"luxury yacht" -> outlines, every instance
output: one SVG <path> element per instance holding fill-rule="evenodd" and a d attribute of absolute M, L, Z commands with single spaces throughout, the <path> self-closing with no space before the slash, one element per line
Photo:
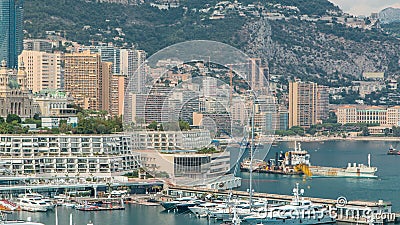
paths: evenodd
<path fill-rule="evenodd" d="M 281 206 L 268 208 L 265 212 L 254 213 L 254 214 L 243 218 L 243 220 L 249 224 L 271 224 L 275 225 L 286 224 L 303 224 L 307 225 L 322 224 L 326 224 L 335 223 L 336 219 L 330 215 L 329 210 L 322 205 L 316 204 L 308 200 L 306 200 L 299 195 L 303 195 L 304 191 L 302 188 L 300 191 L 297 183 L 293 191 L 294 196 L 290 204 Z"/>

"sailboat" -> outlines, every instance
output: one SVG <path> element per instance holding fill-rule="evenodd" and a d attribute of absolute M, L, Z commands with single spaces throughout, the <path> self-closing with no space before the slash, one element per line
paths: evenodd
<path fill-rule="evenodd" d="M 228 205 L 226 209 L 223 209 L 216 213 L 214 211 L 214 215 L 216 215 L 217 219 L 221 219 L 217 216 L 222 214 L 222 219 L 226 219 L 225 216 L 233 216 L 231 219 L 232 222 L 227 224 L 241 224 L 241 219 L 252 215 L 254 207 L 253 200 L 253 174 L 254 166 L 253 168 L 254 161 L 255 141 L 254 126 L 254 122 L 255 104 L 253 101 L 253 111 L 251 119 L 251 133 L 250 152 L 250 156 L 247 161 L 250 174 L 249 197 L 249 201 L 245 203 L 238 201 L 236 202 L 232 201 L 228 201 Z M 259 211 L 263 211 L 265 204 L 263 201 L 258 204 Z"/>

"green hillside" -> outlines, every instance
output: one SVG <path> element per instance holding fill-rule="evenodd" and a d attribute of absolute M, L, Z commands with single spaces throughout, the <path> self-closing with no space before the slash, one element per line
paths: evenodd
<path fill-rule="evenodd" d="M 363 72 L 385 71 L 387 75 L 399 75 L 400 43 L 398 39 L 378 29 L 367 30 L 349 27 L 336 22 L 343 12 L 327 0 L 271 0 L 267 2 L 248 0 L 239 1 L 242 6 L 235 8 L 221 8 L 216 0 L 181 0 L 181 7 L 161 10 L 146 3 L 138 6 L 103 3 L 86 0 L 25 0 L 25 28 L 28 36 L 37 38 L 45 37 L 45 31 L 58 31 L 68 39 L 83 44 L 102 42 L 113 42 L 116 46 L 134 45 L 150 54 L 172 44 L 188 40 L 205 39 L 223 42 L 241 49 L 251 55 L 261 56 L 268 64 L 272 73 L 312 80 L 329 85 L 342 85 L 360 77 Z M 265 13 L 273 13 L 286 17 L 283 19 L 271 20 L 263 19 Z M 210 19 L 215 12 L 223 13 L 224 19 Z M 308 20 L 299 19 L 308 15 Z M 122 33 L 118 33 L 118 28 L 122 29 Z M 263 26 L 256 25 L 263 21 Z M 392 30 L 399 29 L 394 26 Z"/>

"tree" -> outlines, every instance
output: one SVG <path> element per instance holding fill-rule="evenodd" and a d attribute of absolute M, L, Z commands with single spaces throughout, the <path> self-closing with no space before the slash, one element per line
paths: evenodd
<path fill-rule="evenodd" d="M 369 130 L 367 126 L 364 126 L 362 129 L 362 136 L 370 136 L 370 134 Z"/>
<path fill-rule="evenodd" d="M 41 121 L 40 119 L 38 120 L 29 118 L 27 119 L 22 123 L 27 124 L 36 124 L 36 127 L 41 127 Z"/>
<path fill-rule="evenodd" d="M 155 121 L 151 122 L 147 127 L 147 129 L 156 131 L 158 127 L 158 123 Z"/>
<path fill-rule="evenodd" d="M 17 121 L 17 123 L 21 123 L 21 119 L 18 115 L 14 114 L 8 114 L 6 119 L 7 123 L 12 123 L 13 121 Z"/>
<path fill-rule="evenodd" d="M 390 131 L 387 127 L 385 130 L 384 128 L 384 135 L 387 136 L 389 135 Z"/>
<path fill-rule="evenodd" d="M 189 123 L 185 121 L 179 120 L 179 124 L 180 130 L 181 130 L 185 131 L 190 130 L 190 125 Z"/>
<path fill-rule="evenodd" d="M 5 121 L 3 117 L 0 117 L 0 124 L 4 123 Z"/>
<path fill-rule="evenodd" d="M 393 132 L 393 136 L 396 137 L 400 137 L 400 127 L 394 126 L 392 128 Z"/>
<path fill-rule="evenodd" d="M 335 112 L 329 112 L 329 116 L 327 120 L 323 121 L 323 123 L 337 123 L 337 116 Z"/>
<path fill-rule="evenodd" d="M 40 115 L 37 113 L 35 113 L 33 119 L 36 120 L 41 120 Z"/>
<path fill-rule="evenodd" d="M 316 128 L 312 127 L 308 129 L 307 132 L 308 133 L 312 135 L 315 135 L 317 131 Z"/>

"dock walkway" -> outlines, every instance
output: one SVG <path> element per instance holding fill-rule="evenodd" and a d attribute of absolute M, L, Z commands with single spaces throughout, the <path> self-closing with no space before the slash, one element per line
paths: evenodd
<path fill-rule="evenodd" d="M 243 198 L 248 198 L 250 193 L 243 191 L 236 191 L 220 190 L 204 188 L 183 186 L 170 186 L 167 190 L 169 195 L 176 196 L 200 196 L 206 194 L 212 194 L 219 197 L 225 197 L 229 195 L 232 195 Z M 392 203 L 380 200 L 376 202 L 368 201 L 348 201 L 342 209 L 346 210 L 346 215 L 350 211 L 355 215 L 359 215 L 368 208 L 375 210 L 381 210 L 383 211 L 388 210 L 388 212 L 397 215 L 392 221 L 385 221 L 388 222 L 395 222 L 399 221 L 400 217 L 400 213 L 392 213 L 391 210 Z M 282 202 L 288 202 L 292 200 L 293 196 L 289 195 L 274 194 L 262 193 L 253 193 L 254 198 L 266 199 L 273 202 L 277 203 Z M 343 210 L 341 210 L 342 215 L 338 215 L 337 221 L 340 222 L 350 223 L 369 224 L 369 222 L 364 217 L 356 219 L 349 216 L 344 216 Z M 318 198 L 310 197 L 303 197 L 315 203 L 323 204 L 331 206 L 337 206 L 337 200 L 331 199 Z"/>

